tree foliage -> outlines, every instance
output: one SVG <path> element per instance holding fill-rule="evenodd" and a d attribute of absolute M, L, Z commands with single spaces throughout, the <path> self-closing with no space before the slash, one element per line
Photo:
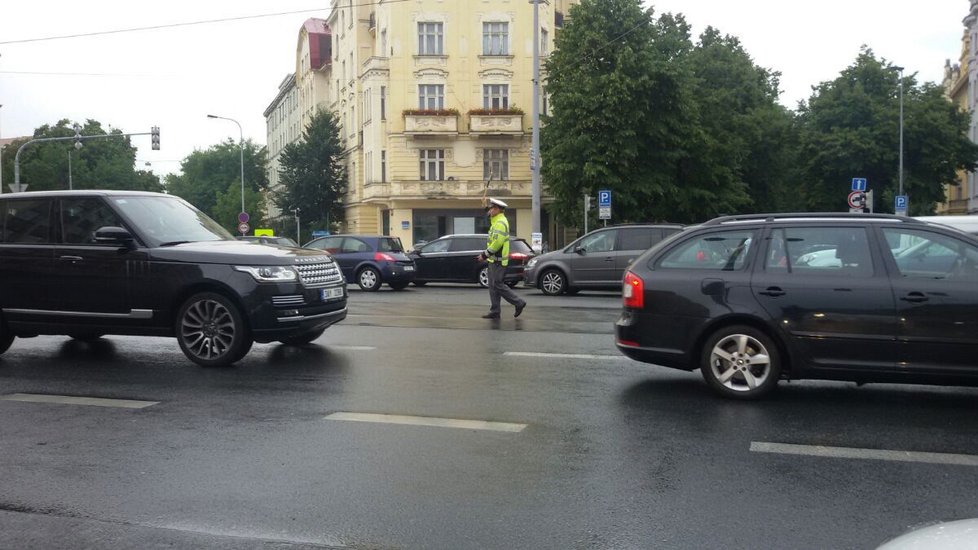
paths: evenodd
<path fill-rule="evenodd" d="M 288 217 L 298 207 L 304 235 L 312 230 L 329 228 L 331 223 L 340 221 L 344 214 L 342 201 L 347 189 L 347 172 L 343 159 L 343 149 L 339 135 L 338 122 L 334 114 L 321 108 L 313 116 L 298 141 L 285 146 L 280 156 L 280 175 L 281 189 L 272 194 L 272 201 Z"/>
<path fill-rule="evenodd" d="M 136 148 L 132 146 L 130 139 L 119 129 L 104 130 L 100 122 L 90 119 L 80 126 L 79 135 L 84 136 L 105 136 L 80 140 L 81 147 L 75 148 L 75 140 L 30 143 L 20 152 L 19 161 L 20 182 L 28 185 L 30 191 L 69 189 L 69 180 L 73 189 L 108 189 L 161 191 L 162 187 L 158 177 L 150 172 L 135 169 Z M 44 125 L 38 128 L 30 139 L 15 140 L 3 150 L 3 183 L 14 183 L 15 164 L 18 149 L 32 139 L 45 138 L 69 138 L 75 136 L 74 123 L 66 118 L 53 125 Z M 69 155 L 70 159 L 70 179 L 69 174 Z"/>
<path fill-rule="evenodd" d="M 169 174 L 166 179 L 166 188 L 169 193 L 182 197 L 213 218 L 233 233 L 237 233 L 238 214 L 241 210 L 242 191 L 241 187 L 242 157 L 242 146 L 229 137 L 227 141 L 214 145 L 203 151 L 197 149 L 181 162 L 182 174 Z M 245 211 L 249 214 L 251 227 L 261 227 L 267 223 L 263 194 L 268 188 L 266 148 L 255 144 L 250 140 L 246 140 L 243 146 Z"/>
<path fill-rule="evenodd" d="M 615 196 L 614 217 L 616 221 L 663 220 L 692 223 L 723 213 L 733 213 L 774 204 L 783 191 L 764 195 L 765 199 L 752 204 L 752 190 L 772 191 L 783 178 L 770 170 L 787 168 L 789 162 L 774 151 L 756 150 L 763 144 L 784 139 L 791 131 L 791 114 L 777 105 L 777 74 L 756 66 L 736 39 L 708 28 L 696 46 L 690 39 L 689 26 L 681 15 L 665 14 L 654 20 L 650 9 L 644 12 L 638 0 L 584 0 L 572 9 L 570 21 L 558 37 L 556 52 L 547 60 L 547 88 L 553 111 L 541 133 L 544 183 L 555 198 L 554 211 L 561 220 L 572 224 L 581 208 L 582 195 L 609 188 Z"/>
<path fill-rule="evenodd" d="M 876 58 L 871 49 L 864 47 L 854 64 L 844 70 L 835 80 L 819 85 L 808 102 L 800 104 L 798 121 L 801 133 L 800 153 L 804 182 L 802 189 L 808 209 L 837 211 L 846 209 L 845 199 L 853 177 L 865 177 L 875 194 L 876 211 L 891 211 L 899 188 L 899 103 L 900 83 L 898 71 L 885 60 Z M 904 193 L 910 196 L 910 215 L 932 214 L 936 203 L 944 199 L 944 184 L 957 185 L 956 170 L 976 170 L 978 146 L 967 139 L 968 116 L 945 98 L 941 89 L 933 84 L 918 85 L 913 74 L 903 78 L 904 116 Z"/>

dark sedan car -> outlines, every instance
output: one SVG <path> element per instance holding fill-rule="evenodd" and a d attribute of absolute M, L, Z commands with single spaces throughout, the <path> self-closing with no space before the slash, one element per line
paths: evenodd
<path fill-rule="evenodd" d="M 468 282 L 477 283 L 484 288 L 488 286 L 488 262 L 478 260 L 477 256 L 486 249 L 487 237 L 482 234 L 455 234 L 444 236 L 429 242 L 410 252 L 409 255 L 417 267 L 417 273 L 414 281 L 415 285 L 421 286 L 429 282 Z M 509 260 L 505 275 L 505 283 L 512 287 L 517 285 L 523 280 L 525 265 L 535 255 L 526 240 L 510 237 L 510 249 Z"/>
<path fill-rule="evenodd" d="M 903 217 L 876 214 L 808 213 L 735 216 L 715 219 L 671 237 L 640 256 L 627 269 L 623 283 L 623 309 L 616 325 L 616 345 L 623 354 L 640 361 L 685 370 L 699 369 L 709 386 L 726 397 L 755 398 L 775 389 L 780 379 L 821 379 L 878 382 L 978 385 L 978 239 L 954 229 Z"/>
<path fill-rule="evenodd" d="M 322 249 L 330 253 L 341 269 L 347 282 L 356 284 L 365 291 L 376 291 L 385 283 L 395 290 L 403 290 L 415 278 L 415 264 L 404 252 L 400 239 L 396 237 L 372 235 L 333 235 L 315 239 L 306 244 L 304 248 Z"/>

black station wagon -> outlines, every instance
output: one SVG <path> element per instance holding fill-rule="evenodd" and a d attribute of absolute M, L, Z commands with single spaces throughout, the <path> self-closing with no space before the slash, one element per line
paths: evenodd
<path fill-rule="evenodd" d="M 0 352 L 6 351 L 16 337 L 56 334 L 86 340 L 109 334 L 175 336 L 188 359 L 205 366 L 232 364 L 244 357 L 254 342 L 309 343 L 347 315 L 347 288 L 337 264 L 324 252 L 276 246 L 261 246 L 239 241 L 206 215 L 178 197 L 154 193 L 114 191 L 21 192 L 0 197 Z"/>
<path fill-rule="evenodd" d="M 699 369 L 709 386 L 727 397 L 753 398 L 773 390 L 780 379 L 807 379 L 973 385 L 978 383 L 978 238 L 938 224 L 889 215 L 804 213 L 723 217 L 686 230 L 655 246 L 633 262 L 623 280 L 623 309 L 616 323 L 616 345 L 623 354 L 640 361 L 685 370 Z"/>

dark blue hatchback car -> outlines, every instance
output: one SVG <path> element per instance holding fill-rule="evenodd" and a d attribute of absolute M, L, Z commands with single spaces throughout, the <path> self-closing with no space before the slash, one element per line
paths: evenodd
<path fill-rule="evenodd" d="M 406 255 L 398 237 L 367 235 L 333 235 L 314 239 L 303 247 L 326 250 L 339 265 L 348 283 L 355 283 L 364 291 L 376 291 L 385 283 L 395 290 L 401 290 L 413 281 L 415 276 L 415 265 L 413 260 Z"/>

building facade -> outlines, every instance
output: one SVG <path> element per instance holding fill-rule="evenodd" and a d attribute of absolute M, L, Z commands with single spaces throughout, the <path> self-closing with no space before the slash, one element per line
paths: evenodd
<path fill-rule="evenodd" d="M 978 67 L 978 0 L 970 0 L 970 13 L 963 21 L 965 28 L 961 42 L 962 46 L 958 64 L 951 64 L 950 60 L 946 60 L 943 85 L 948 99 L 965 112 L 969 112 L 971 118 L 968 131 L 969 138 L 978 144 Z M 955 186 L 947 186 L 945 202 L 938 205 L 937 214 L 978 214 L 978 184 L 975 173 L 961 172 L 959 176 L 959 184 Z"/>
<path fill-rule="evenodd" d="M 326 79 L 324 105 L 338 115 L 349 177 L 343 231 L 397 235 L 407 247 L 450 233 L 483 232 L 487 225 L 482 204 L 484 193 L 507 201 L 512 233 L 529 240 L 532 222 L 530 154 L 532 131 L 534 5 L 526 0 L 414 0 L 410 2 L 333 0 L 326 24 L 331 42 L 331 57 L 317 73 Z M 574 0 L 540 0 L 538 33 L 541 63 L 553 48 L 554 38 Z"/>

